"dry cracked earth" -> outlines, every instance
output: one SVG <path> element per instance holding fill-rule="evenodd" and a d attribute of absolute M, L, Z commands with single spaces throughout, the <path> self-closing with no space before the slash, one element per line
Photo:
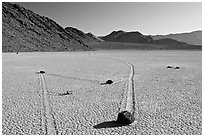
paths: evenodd
<path fill-rule="evenodd" d="M 201 56 L 200 52 L 184 52 L 178 53 L 172 51 L 165 53 L 156 52 L 131 52 L 127 53 L 115 52 L 111 53 L 107 52 L 92 52 L 91 55 L 86 53 L 81 54 L 77 53 L 68 54 L 66 53 L 34 53 L 30 54 L 22 53 L 18 55 L 12 54 L 3 54 L 2 71 L 2 135 L 44 135 L 48 134 L 63 135 L 157 135 L 202 135 L 202 95 Z M 133 112 L 136 119 L 134 123 L 124 126 L 116 124 L 115 121 L 119 112 L 130 108 Z M 167 68 L 166 61 L 173 65 L 179 65 L 181 69 Z M 112 79 L 114 84 L 102 84 L 108 79 Z M 45 73 L 36 73 L 40 70 L 45 70 Z M 152 63 L 153 58 L 158 61 Z"/>

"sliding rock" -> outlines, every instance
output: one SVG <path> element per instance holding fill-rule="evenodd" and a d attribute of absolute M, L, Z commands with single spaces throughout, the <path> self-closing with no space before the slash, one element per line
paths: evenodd
<path fill-rule="evenodd" d="M 134 115 L 127 111 L 123 111 L 119 113 L 118 116 L 117 123 L 123 124 L 127 125 L 133 123 L 135 119 L 134 116 Z"/>

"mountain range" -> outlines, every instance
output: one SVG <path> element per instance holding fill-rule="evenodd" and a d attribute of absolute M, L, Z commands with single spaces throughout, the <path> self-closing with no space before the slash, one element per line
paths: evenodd
<path fill-rule="evenodd" d="M 202 31 L 192 31 L 194 32 L 184 33 L 171 34 L 165 35 L 153 35 L 149 37 L 151 37 L 155 40 L 166 38 L 169 38 L 174 39 L 178 41 L 184 42 L 188 44 L 197 45 L 202 45 Z"/>
<path fill-rule="evenodd" d="M 102 39 L 106 41 L 113 42 L 133 43 L 138 43 L 143 44 L 143 47 L 140 48 L 146 49 L 144 45 L 145 43 L 148 48 L 149 49 L 198 49 L 202 47 L 198 45 L 189 44 L 182 41 L 179 41 L 172 38 L 164 38 L 166 37 L 159 39 L 159 38 L 155 40 L 150 36 L 146 36 L 137 31 L 133 32 L 125 32 L 121 30 L 117 31 L 114 31 L 109 34 L 105 36 L 99 37 Z M 155 46 L 147 46 L 147 45 L 153 45 Z M 138 46 L 136 46 L 134 47 L 138 48 Z"/>
<path fill-rule="evenodd" d="M 41 16 L 17 4 L 7 3 L 9 2 L 3 2 L 2 5 L 2 51 L 4 52 L 37 51 L 62 51 L 85 50 L 93 50 L 87 45 L 92 44 L 100 42 L 94 37 L 89 34 L 82 33 L 83 32 L 71 27 L 63 28 L 54 21 L 47 17 Z"/>
<path fill-rule="evenodd" d="M 77 28 L 69 27 L 64 28 L 51 19 L 47 17 L 38 15 L 30 10 L 23 7 L 17 4 L 13 3 L 6 2 L 2 2 L 2 52 L 21 52 L 44 51 L 84 51 L 88 50 L 109 49 L 172 49 L 202 49 L 202 47 L 200 46 L 190 44 L 184 41 L 179 41 L 175 39 L 165 37 L 160 39 L 155 36 L 146 36 L 137 31 L 135 32 L 114 31 L 108 35 L 101 37 L 97 37 L 91 33 L 85 33 Z"/>

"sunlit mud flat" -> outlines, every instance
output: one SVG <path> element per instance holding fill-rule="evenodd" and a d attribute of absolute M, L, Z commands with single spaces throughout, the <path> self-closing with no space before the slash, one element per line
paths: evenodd
<path fill-rule="evenodd" d="M 161 134 L 170 135 L 200 135 L 202 131 L 202 51 L 156 51 L 117 50 L 113 51 L 75 52 L 24 53 L 2 53 L 2 134 L 9 135 L 34 134 L 42 135 L 47 134 L 80 135 L 84 134 L 89 135 L 104 134 L 123 135 L 121 134 L 134 135 L 150 134 L 157 135 Z M 135 120 L 131 125 L 120 125 L 115 123 L 118 113 L 129 108 L 134 114 Z M 106 84 L 106 80 L 112 80 L 113 84 Z M 171 69 L 166 67 L 171 65 Z M 41 71 L 46 73 L 38 73 Z"/>

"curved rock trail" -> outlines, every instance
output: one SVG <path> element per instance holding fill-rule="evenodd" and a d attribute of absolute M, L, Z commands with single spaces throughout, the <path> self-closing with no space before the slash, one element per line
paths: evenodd
<path fill-rule="evenodd" d="M 96 80 L 85 79 L 85 78 L 74 77 L 61 75 L 52 73 L 46 73 L 44 74 L 56 77 L 60 77 L 66 79 L 71 79 L 80 81 L 84 81 L 92 83 L 97 84 L 97 85 L 103 83 L 103 82 Z M 128 78 L 118 79 L 118 80 L 113 82 L 112 84 L 116 84 L 127 80 L 129 78 L 127 77 Z"/>
<path fill-rule="evenodd" d="M 55 120 L 52 109 L 50 105 L 50 103 L 48 91 L 44 75 L 40 73 L 38 75 L 40 83 L 42 90 L 42 103 L 44 112 L 42 112 L 44 116 L 42 118 L 42 128 L 45 133 L 45 134 L 50 135 L 54 135 L 58 134 L 57 128 L 56 125 Z"/>
<path fill-rule="evenodd" d="M 134 114 L 135 114 L 136 109 L 135 106 L 136 104 L 134 94 L 134 65 L 130 63 L 126 62 L 122 60 L 111 58 L 96 56 L 97 57 L 102 58 L 109 59 L 121 62 L 129 66 L 130 68 L 130 73 L 128 77 L 129 78 L 126 78 L 119 80 L 116 81 L 112 84 L 116 84 L 123 81 L 128 80 L 128 84 L 127 87 L 128 85 L 127 93 L 124 93 L 125 96 L 126 94 L 126 97 L 123 97 L 123 101 L 122 99 L 121 104 L 120 111 L 125 110 L 126 110 Z M 67 76 L 57 75 L 59 74 L 45 73 L 48 75 L 60 77 L 65 78 L 77 80 L 81 80 L 90 82 L 98 84 L 99 82 L 100 84 L 100 82 L 96 80 L 92 80 L 81 78 L 79 78 Z M 127 106 L 124 108 L 122 107 Z"/>
<path fill-rule="evenodd" d="M 116 81 L 115 80 L 113 84 L 116 84 L 123 81 L 128 81 L 125 86 L 126 86 L 126 88 L 123 94 L 123 96 L 120 105 L 119 111 L 123 111 L 125 110 L 130 112 L 134 115 L 136 119 L 139 117 L 138 111 L 138 107 L 137 102 L 135 97 L 134 81 L 134 77 L 135 73 L 134 69 L 134 65 L 130 63 L 120 59 L 112 58 L 97 56 L 93 55 L 96 57 L 100 58 L 109 59 L 120 62 L 129 66 L 130 70 L 129 76 L 125 78 Z M 50 102 L 47 88 L 45 79 L 44 74 L 40 73 L 38 73 L 38 74 L 42 88 L 43 99 L 44 113 L 44 119 L 42 120 L 42 124 L 45 132 L 47 133 L 45 134 L 53 135 L 58 134 L 57 128 L 56 127 L 54 115 L 52 113 L 52 109 L 49 102 Z M 66 76 L 50 73 L 44 73 L 47 75 L 53 76 L 70 79 L 79 80 L 85 81 L 93 83 L 98 84 L 101 82 L 96 80 L 91 80 L 83 78 L 81 78 Z M 132 124 L 134 124 L 138 121 L 136 121 Z M 150 72 L 145 72 L 148 73 Z M 141 73 L 144 74 L 146 73 Z"/>
<path fill-rule="evenodd" d="M 126 110 L 134 114 L 135 112 L 135 105 L 134 90 L 134 78 L 133 80 L 134 74 L 134 65 L 133 65 L 129 63 L 127 63 L 130 67 L 130 74 L 128 80 L 128 89 L 127 93 Z"/>
<path fill-rule="evenodd" d="M 98 56 L 93 55 L 96 57 L 107 59 L 109 59 L 117 61 L 125 64 L 129 66 L 130 68 L 130 72 L 129 77 L 122 80 L 120 81 L 128 80 L 127 87 L 127 91 L 124 91 L 127 93 L 124 93 L 123 98 L 121 102 L 120 112 L 121 111 L 122 111 L 126 110 L 130 112 L 136 116 L 137 119 L 138 115 L 138 110 L 136 106 L 137 106 L 137 103 L 135 99 L 134 86 L 134 65 L 130 63 L 123 60 L 118 59 L 114 58 L 111 58 Z M 125 109 L 124 107 L 125 105 Z"/>
<path fill-rule="evenodd" d="M 68 76 L 61 75 L 52 73 L 46 73 L 47 75 L 59 77 L 66 79 L 71 79 L 75 80 L 88 81 L 86 82 L 98 83 L 96 84 L 101 83 L 97 80 L 93 80 L 82 78 L 80 78 Z"/>
<path fill-rule="evenodd" d="M 111 58 L 97 56 L 93 55 L 96 57 L 114 60 L 122 63 L 128 65 L 130 69 L 130 73 L 128 77 L 124 78 L 114 82 L 113 84 L 115 84 L 124 81 L 128 81 L 126 84 L 127 88 L 124 93 L 120 105 L 119 111 L 123 111 L 125 110 L 130 112 L 134 115 L 136 119 L 138 118 L 138 114 L 137 103 L 135 99 L 134 82 L 134 65 L 130 63 L 119 59 Z M 42 119 L 42 127 L 46 134 L 50 135 L 54 135 L 58 134 L 57 128 L 55 120 L 53 113 L 53 111 L 50 105 L 49 94 L 47 88 L 45 79 L 44 74 L 40 73 L 38 73 L 39 78 L 41 87 L 42 87 L 42 92 L 44 112 L 44 116 Z M 96 80 L 92 80 L 81 78 L 72 77 L 68 76 L 64 76 L 50 73 L 44 73 L 47 75 L 55 76 L 65 78 L 77 80 L 81 80 L 89 82 L 97 83 L 101 83 L 100 82 Z M 135 120 L 134 124 L 136 122 Z"/>

